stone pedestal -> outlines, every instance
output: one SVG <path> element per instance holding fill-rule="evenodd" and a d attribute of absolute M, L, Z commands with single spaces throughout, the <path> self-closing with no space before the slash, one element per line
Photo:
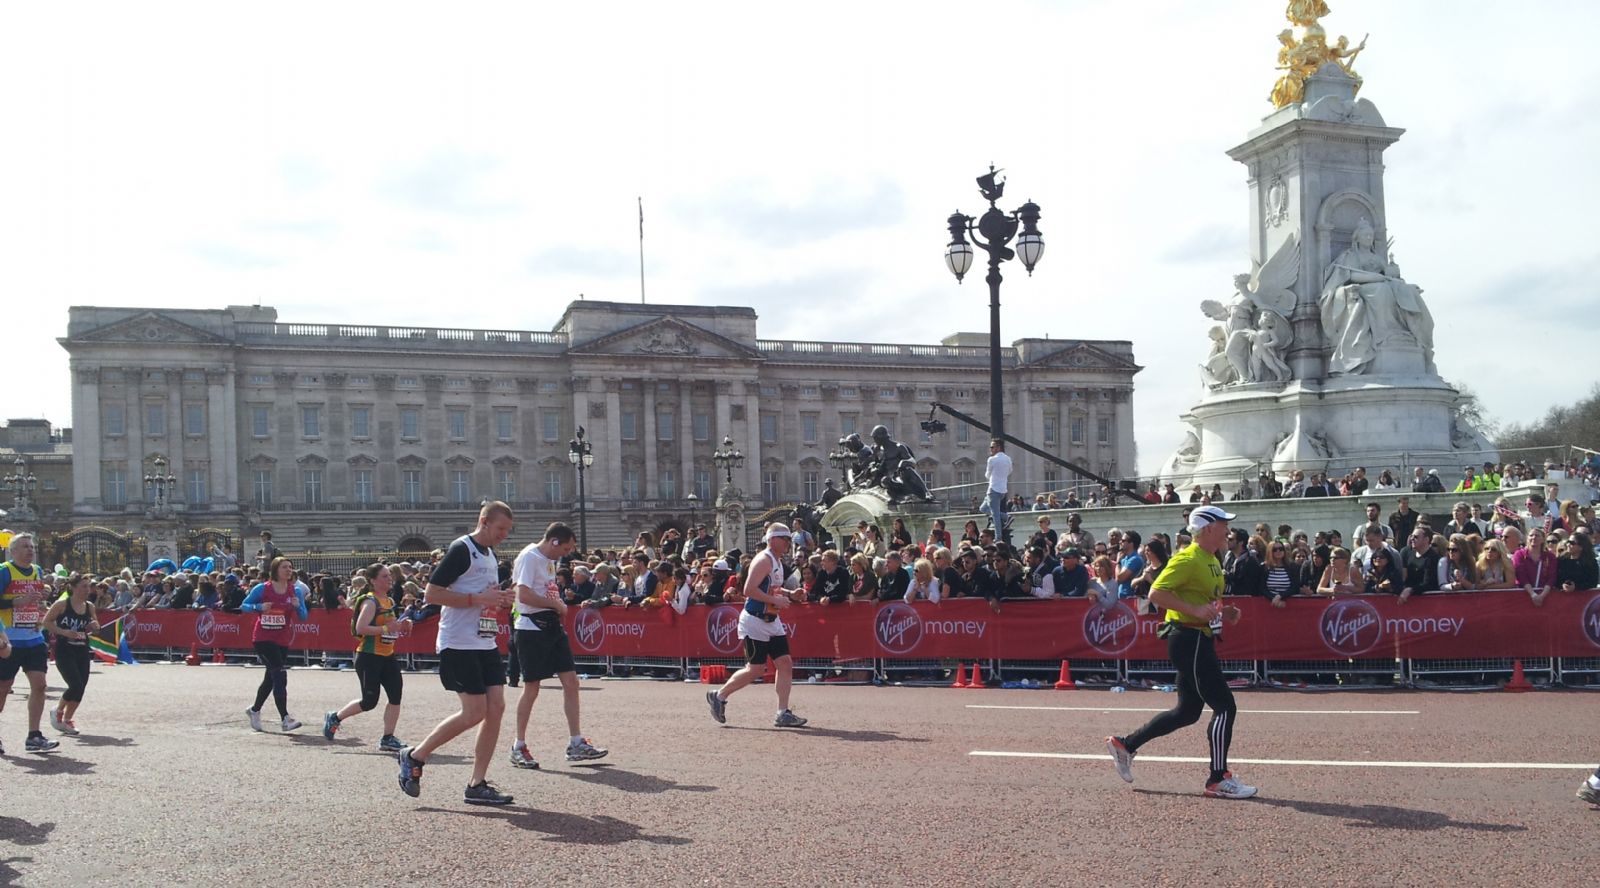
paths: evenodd
<path fill-rule="evenodd" d="M 742 498 L 742 491 L 730 484 L 724 486 L 719 493 L 716 501 L 717 519 L 716 539 L 719 551 L 726 552 L 735 547 L 747 551 L 745 508 Z"/>
<path fill-rule="evenodd" d="M 184 558 L 178 546 L 179 525 L 176 521 L 164 519 L 148 519 L 142 524 L 141 535 L 147 540 L 147 557 L 150 562 L 166 558 L 181 564 Z"/>
<path fill-rule="evenodd" d="M 1208 386 L 1197 404 L 1183 416 L 1190 434 L 1160 469 L 1160 478 L 1181 488 L 1219 483 L 1230 493 L 1242 479 L 1256 486 L 1261 471 L 1328 471 L 1341 474 L 1358 466 L 1396 464 L 1401 454 L 1429 452 L 1454 465 L 1456 452 L 1477 463 L 1494 457 L 1480 434 L 1455 420 L 1459 394 L 1431 368 L 1432 324 L 1419 291 L 1405 282 L 1388 248 L 1383 154 L 1405 131 L 1388 126 L 1371 101 L 1355 98 L 1355 82 L 1336 64 L 1326 64 L 1306 83 L 1305 100 L 1272 112 L 1244 143 L 1227 152 L 1248 169 L 1250 256 L 1255 273 L 1236 282 L 1237 294 L 1202 310 L 1224 323 L 1212 333 L 1221 350 L 1207 359 Z M 1285 320 L 1293 332 L 1287 346 L 1264 347 L 1282 327 L 1259 320 L 1269 314 Z M 1265 353 L 1286 363 L 1289 377 L 1261 372 L 1257 360 Z M 1355 350 L 1344 353 L 1332 372 L 1329 359 L 1335 348 Z M 1226 353 L 1227 369 L 1216 359 Z"/>

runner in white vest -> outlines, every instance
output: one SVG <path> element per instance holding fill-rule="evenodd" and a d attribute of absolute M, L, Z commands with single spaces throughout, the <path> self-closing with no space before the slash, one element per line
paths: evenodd
<path fill-rule="evenodd" d="M 399 751 L 399 785 L 408 796 L 419 797 L 421 772 L 432 752 L 477 724 L 473 773 L 465 791 L 465 803 L 483 805 L 508 805 L 514 797 L 501 793 L 485 779 L 496 746 L 504 710 L 505 664 L 498 650 L 499 611 L 512 605 L 513 593 L 500 587 L 494 548 L 508 537 L 514 524 L 510 507 L 497 500 L 483 505 L 475 532 L 454 541 L 432 575 L 425 590 L 425 603 L 441 605 L 436 647 L 440 658 L 440 679 L 445 688 L 458 694 L 462 710 L 439 723 L 421 744 Z"/>
<path fill-rule="evenodd" d="M 778 710 L 774 724 L 779 727 L 802 727 L 808 720 L 793 714 L 789 707 L 789 697 L 792 683 L 793 661 L 789 651 L 787 629 L 780 618 L 779 611 L 793 602 L 783 588 L 784 572 L 781 559 L 789 550 L 792 532 L 785 524 L 773 523 L 768 528 L 764 538 L 767 547 L 753 559 L 743 592 L 746 600 L 737 622 L 737 635 L 743 642 L 746 665 L 731 676 L 721 689 L 707 693 L 707 701 L 713 718 L 719 723 L 726 723 L 726 705 L 728 697 L 764 674 L 766 660 L 770 657 L 776 669 L 775 687 L 778 699 Z"/>

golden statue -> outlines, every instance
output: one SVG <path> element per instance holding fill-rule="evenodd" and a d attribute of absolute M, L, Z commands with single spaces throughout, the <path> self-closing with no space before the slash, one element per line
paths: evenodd
<path fill-rule="evenodd" d="M 1285 17 L 1302 31 L 1302 37 L 1296 41 L 1294 29 L 1286 29 L 1279 33 L 1278 70 L 1283 72 L 1275 83 L 1269 98 L 1274 107 L 1281 108 L 1303 100 L 1305 81 L 1327 62 L 1338 64 L 1355 82 L 1355 90 L 1359 91 L 1363 79 L 1353 70 L 1353 61 L 1365 47 L 1366 37 L 1352 50 L 1347 38 L 1341 36 L 1331 48 L 1317 19 L 1330 13 L 1326 0 L 1289 0 Z"/>

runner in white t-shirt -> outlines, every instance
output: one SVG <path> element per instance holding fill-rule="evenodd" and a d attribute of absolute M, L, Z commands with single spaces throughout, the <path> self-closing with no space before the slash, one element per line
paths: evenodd
<path fill-rule="evenodd" d="M 792 683 L 793 661 L 789 651 L 787 629 L 779 617 L 779 611 L 793 602 L 783 588 L 784 573 L 781 559 L 789 551 L 792 533 L 785 524 L 772 523 L 764 536 L 767 547 L 753 559 L 743 592 L 746 600 L 737 622 L 737 635 L 743 642 L 746 665 L 731 676 L 721 689 L 707 693 L 707 701 L 713 718 L 719 723 L 726 723 L 726 707 L 728 696 L 764 675 L 766 660 L 770 657 L 775 667 L 778 710 L 774 724 L 779 727 L 802 727 L 808 720 L 792 713 L 789 707 L 789 697 Z"/>
<path fill-rule="evenodd" d="M 581 734 L 579 688 L 569 640 L 562 621 L 568 608 L 559 595 L 556 579 L 557 564 L 576 549 L 576 538 L 570 526 L 558 521 L 549 525 L 541 541 L 527 545 L 514 561 L 512 579 L 520 614 L 514 626 L 517 657 L 510 668 L 520 671 L 523 684 L 516 714 L 516 736 L 510 752 L 511 763 L 519 768 L 536 769 L 540 766 L 527 750 L 526 731 L 542 680 L 555 676 L 560 679 L 570 737 L 566 752 L 567 762 L 579 762 L 603 758 L 609 750 L 595 747 Z"/>
<path fill-rule="evenodd" d="M 513 515 L 506 503 L 495 501 L 483 505 L 475 532 L 454 541 L 430 578 L 425 591 L 425 604 L 441 606 L 436 646 L 440 659 L 440 680 L 446 689 L 457 692 L 462 709 L 438 724 L 422 743 L 398 751 L 400 789 L 414 798 L 420 794 L 420 775 L 432 752 L 474 726 L 479 726 L 474 752 L 473 770 L 463 798 L 467 804 L 504 805 L 514 800 L 485 781 L 487 770 L 497 744 L 504 708 L 505 665 L 498 649 L 498 610 L 510 606 L 514 597 L 509 589 L 501 589 L 493 547 L 505 541 L 513 528 Z"/>

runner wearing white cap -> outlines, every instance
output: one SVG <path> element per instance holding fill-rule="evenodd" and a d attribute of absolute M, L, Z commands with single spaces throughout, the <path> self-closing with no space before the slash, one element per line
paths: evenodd
<path fill-rule="evenodd" d="M 713 718 L 719 723 L 726 723 L 726 708 L 728 696 L 764 675 L 766 660 L 770 657 L 775 667 L 778 710 L 774 724 L 778 727 L 801 727 L 808 721 L 792 712 L 789 707 L 789 697 L 792 683 L 793 661 L 789 651 L 787 629 L 779 617 L 779 611 L 793 602 L 783 588 L 784 573 L 781 559 L 788 552 L 791 541 L 791 530 L 783 523 L 772 523 L 764 536 L 766 546 L 752 561 L 743 592 L 746 600 L 737 623 L 737 635 L 742 640 L 746 665 L 734 673 L 719 690 L 707 692 L 707 701 Z"/>
<path fill-rule="evenodd" d="M 1145 743 L 1196 723 L 1207 705 L 1214 711 L 1208 730 L 1210 769 L 1203 794 L 1212 798 L 1241 799 L 1255 795 L 1256 789 L 1235 779 L 1228 767 L 1228 755 L 1237 705 L 1221 669 L 1214 636 L 1224 622 L 1236 624 L 1241 614 L 1235 606 L 1221 604 L 1224 574 L 1217 555 L 1228 541 L 1228 522 L 1237 517 L 1216 506 L 1207 505 L 1192 510 L 1188 524 L 1194 543 L 1174 554 L 1151 587 L 1150 602 L 1166 609 L 1164 622 L 1157 634 L 1167 641 L 1170 659 L 1176 671 L 1177 699 L 1175 707 L 1152 718 L 1146 725 L 1127 735 L 1108 737 L 1106 743 L 1120 778 L 1132 783 L 1132 758 Z"/>

